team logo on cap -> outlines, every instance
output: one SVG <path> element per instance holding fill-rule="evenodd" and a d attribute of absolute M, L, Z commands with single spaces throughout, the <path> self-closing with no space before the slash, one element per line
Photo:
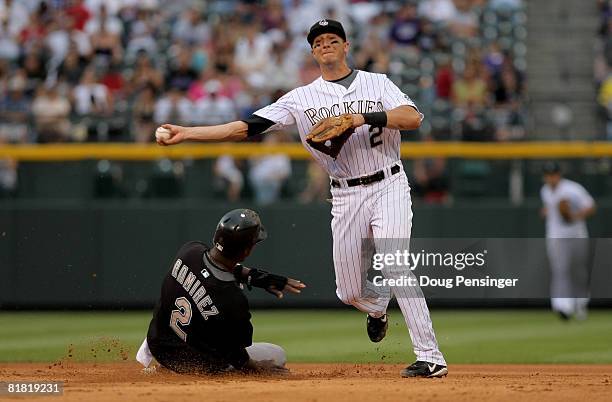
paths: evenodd
<path fill-rule="evenodd" d="M 327 20 L 324 19 L 320 21 L 319 24 L 319 25 L 324 26 L 328 25 L 329 24 Z"/>

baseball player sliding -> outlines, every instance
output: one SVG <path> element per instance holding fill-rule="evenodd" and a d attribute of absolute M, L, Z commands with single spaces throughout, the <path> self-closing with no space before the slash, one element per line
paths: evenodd
<path fill-rule="evenodd" d="M 410 188 L 400 160 L 400 130 L 413 130 L 420 126 L 423 116 L 410 98 L 406 95 L 384 75 L 350 69 L 347 64 L 349 46 L 343 26 L 335 20 L 321 20 L 312 26 L 307 36 L 312 55 L 320 67 L 321 77 L 309 84 L 290 91 L 276 102 L 257 111 L 247 119 L 214 126 L 200 127 L 187 127 L 165 124 L 158 128 L 157 141 L 161 145 L 172 145 L 187 141 L 236 141 L 296 124 L 304 146 L 327 171 L 331 179 L 333 201 L 332 214 L 333 254 L 338 297 L 346 304 L 350 304 L 367 314 L 367 332 L 373 343 L 384 339 L 388 325 L 386 311 L 391 295 L 375 295 L 363 293 L 365 277 L 361 265 L 362 239 L 410 239 L 412 219 Z M 397 299 L 409 330 L 417 361 L 400 372 L 403 377 L 442 377 L 448 373 L 445 360 L 438 346 L 426 302 L 419 289 L 395 287 L 392 291 Z M 407 275 L 396 270 L 393 275 Z"/>
<path fill-rule="evenodd" d="M 278 297 L 283 297 L 283 292 L 298 293 L 306 286 L 300 281 L 253 268 L 248 268 L 239 263 L 248 257 L 256 244 L 267 238 L 267 233 L 257 213 L 247 209 L 237 209 L 224 214 L 214 232 L 212 248 L 199 241 L 191 241 L 182 246 L 163 280 L 160 297 L 156 305 L 147 335 L 135 358 L 148 370 L 154 358 L 163 367 L 178 373 L 214 373 L 236 371 L 247 373 L 283 373 L 288 371 L 285 367 L 286 358 L 284 350 L 279 345 L 252 342 L 253 327 L 247 299 L 242 290 L 243 286 L 262 288 Z"/>

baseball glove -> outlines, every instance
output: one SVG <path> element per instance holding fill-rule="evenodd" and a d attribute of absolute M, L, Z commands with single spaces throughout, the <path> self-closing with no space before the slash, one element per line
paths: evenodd
<path fill-rule="evenodd" d="M 558 207 L 558 209 L 561 216 L 566 223 L 570 223 L 573 221 L 573 217 L 571 211 L 571 206 L 568 200 L 564 199 L 563 199 L 559 202 Z"/>
<path fill-rule="evenodd" d="M 353 123 L 353 117 L 349 114 L 344 114 L 339 116 L 334 116 L 326 118 L 318 122 L 312 129 L 306 138 L 306 142 L 313 148 L 330 156 L 335 159 L 345 143 L 354 132 Z M 330 141 L 330 145 L 325 145 L 326 141 Z"/>

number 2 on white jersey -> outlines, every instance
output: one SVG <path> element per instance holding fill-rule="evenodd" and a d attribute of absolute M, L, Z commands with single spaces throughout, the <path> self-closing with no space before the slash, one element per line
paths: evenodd
<path fill-rule="evenodd" d="M 377 146 L 382 145 L 383 141 L 379 138 L 383 131 L 381 127 L 372 126 L 371 125 L 369 129 L 370 135 L 370 142 L 371 148 L 373 148 Z"/>
<path fill-rule="evenodd" d="M 192 314 L 192 308 L 190 302 L 184 297 L 180 297 L 175 300 L 175 304 L 178 309 L 172 311 L 170 319 L 170 326 L 174 331 L 182 340 L 186 342 L 187 335 L 180 326 L 185 326 L 189 325 L 191 320 Z"/>

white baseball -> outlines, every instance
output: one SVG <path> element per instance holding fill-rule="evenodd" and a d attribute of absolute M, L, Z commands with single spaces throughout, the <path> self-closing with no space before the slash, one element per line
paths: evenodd
<path fill-rule="evenodd" d="M 162 141 L 170 139 L 171 135 L 170 136 L 171 131 L 167 129 L 160 126 L 156 129 L 155 136 L 157 141 Z"/>

